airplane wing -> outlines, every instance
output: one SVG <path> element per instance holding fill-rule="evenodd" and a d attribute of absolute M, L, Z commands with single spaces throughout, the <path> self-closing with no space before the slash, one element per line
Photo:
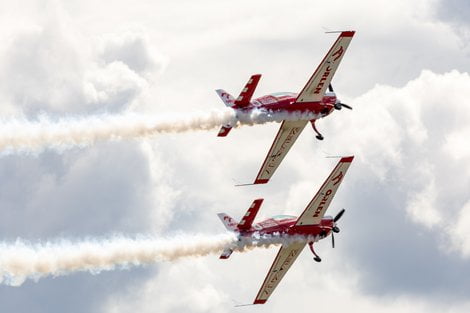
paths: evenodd
<path fill-rule="evenodd" d="M 254 304 L 264 304 L 270 296 L 279 283 L 296 259 L 305 246 L 307 242 L 299 242 L 286 245 L 282 245 L 261 287 L 254 301 Z"/>
<path fill-rule="evenodd" d="M 297 220 L 296 226 L 305 225 L 315 225 L 319 224 L 329 206 L 351 163 L 354 157 L 350 156 L 348 157 L 343 157 L 326 180 L 320 189 Z"/>
<path fill-rule="evenodd" d="M 331 81 L 342 58 L 355 32 L 353 31 L 343 31 L 339 36 L 312 76 L 298 96 L 295 102 L 316 102 L 322 100 L 326 90 Z"/>
<path fill-rule="evenodd" d="M 283 121 L 279 130 L 270 149 L 264 162 L 256 178 L 254 184 L 262 184 L 267 183 L 276 170 L 283 159 L 290 149 L 304 128 L 308 121 L 303 120 L 301 121 Z"/>

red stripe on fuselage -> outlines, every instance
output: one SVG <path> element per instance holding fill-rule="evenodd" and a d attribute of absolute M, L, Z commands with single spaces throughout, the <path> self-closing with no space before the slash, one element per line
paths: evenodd
<path fill-rule="evenodd" d="M 240 110 L 246 111 L 250 111 L 256 109 L 258 109 L 275 112 L 284 112 L 289 113 L 298 112 L 319 114 L 324 113 L 330 114 L 333 109 L 336 101 L 336 96 L 324 96 L 322 101 L 316 102 L 295 102 L 297 96 L 284 96 L 279 98 L 269 95 L 254 99 L 248 106 L 247 106 Z"/>
<path fill-rule="evenodd" d="M 248 230 L 242 231 L 240 233 L 241 237 L 242 236 L 250 237 L 253 233 L 258 233 L 264 235 L 284 234 L 291 235 L 315 236 L 325 232 L 329 233 L 334 223 L 332 217 L 327 217 L 322 219 L 320 224 L 316 225 L 301 225 L 295 226 L 297 218 L 287 219 L 277 221 L 273 219 L 267 219 L 261 222 L 256 224 Z"/>

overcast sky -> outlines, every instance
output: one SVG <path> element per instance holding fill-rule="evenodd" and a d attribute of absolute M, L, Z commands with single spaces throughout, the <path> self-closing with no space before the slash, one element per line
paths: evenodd
<path fill-rule="evenodd" d="M 23 118 L 36 120 L 45 115 L 53 119 L 132 111 L 152 115 L 167 112 L 192 112 L 224 107 L 214 91 L 220 87 L 236 95 L 252 73 L 264 74 L 254 96 L 280 91 L 299 92 L 337 36 L 325 30 L 357 30 L 332 83 L 339 97 L 355 110 L 342 110 L 317 123 L 326 140 L 318 142 L 308 126 L 268 185 L 238 188 L 233 184 L 252 182 L 280 125 L 274 124 L 234 129 L 227 138 L 216 138 L 216 131 L 157 136 L 150 139 L 99 143 L 90 147 L 78 147 L 66 150 L 48 149 L 35 153 L 0 152 L 0 236 L 10 242 L 20 238 L 32 241 L 66 238 L 106 237 L 115 234 L 153 234 L 169 236 L 178 233 L 219 234 L 225 230 L 215 214 L 223 211 L 239 219 L 255 197 L 266 198 L 258 218 L 284 213 L 299 215 L 337 162 L 324 156 L 352 154 L 356 157 L 328 212 L 333 214 L 345 207 L 334 251 L 328 239 L 316 246 L 324 261 L 318 265 L 305 250 L 265 306 L 234 308 L 235 304 L 252 302 L 277 252 L 277 248 L 234 255 L 224 262 L 213 256 L 97 274 L 82 273 L 27 282 L 19 287 L 0 285 L 1 312 L 97 312 L 104 313 L 145 312 L 286 312 L 312 312 L 467 312 L 470 308 L 470 145 L 469 73 L 470 59 L 470 7 L 467 0 L 380 1 L 235 1 L 75 1 L 0 1 L 0 120 Z"/>

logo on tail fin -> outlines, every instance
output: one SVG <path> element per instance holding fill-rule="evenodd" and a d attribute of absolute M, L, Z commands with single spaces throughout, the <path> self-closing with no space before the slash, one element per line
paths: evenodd
<path fill-rule="evenodd" d="M 224 213 L 219 213 L 218 216 L 228 231 L 237 231 L 237 222 L 231 217 Z"/>
<path fill-rule="evenodd" d="M 227 107 L 231 107 L 234 106 L 235 99 L 234 98 L 234 97 L 227 92 L 221 89 L 216 90 L 217 93 L 221 99 Z"/>

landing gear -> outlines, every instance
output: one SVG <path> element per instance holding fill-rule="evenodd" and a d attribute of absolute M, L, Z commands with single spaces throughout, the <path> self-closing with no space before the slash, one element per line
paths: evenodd
<path fill-rule="evenodd" d="M 318 131 L 315 125 L 315 120 L 312 120 L 310 121 L 314 131 L 315 131 L 317 135 L 316 138 L 319 140 L 323 140 L 324 138 L 322 134 Z"/>
<path fill-rule="evenodd" d="M 310 242 L 308 243 L 311 251 L 314 255 L 314 258 L 313 259 L 317 262 L 321 262 L 321 258 L 318 256 L 314 250 L 313 246 L 313 242 Z"/>

